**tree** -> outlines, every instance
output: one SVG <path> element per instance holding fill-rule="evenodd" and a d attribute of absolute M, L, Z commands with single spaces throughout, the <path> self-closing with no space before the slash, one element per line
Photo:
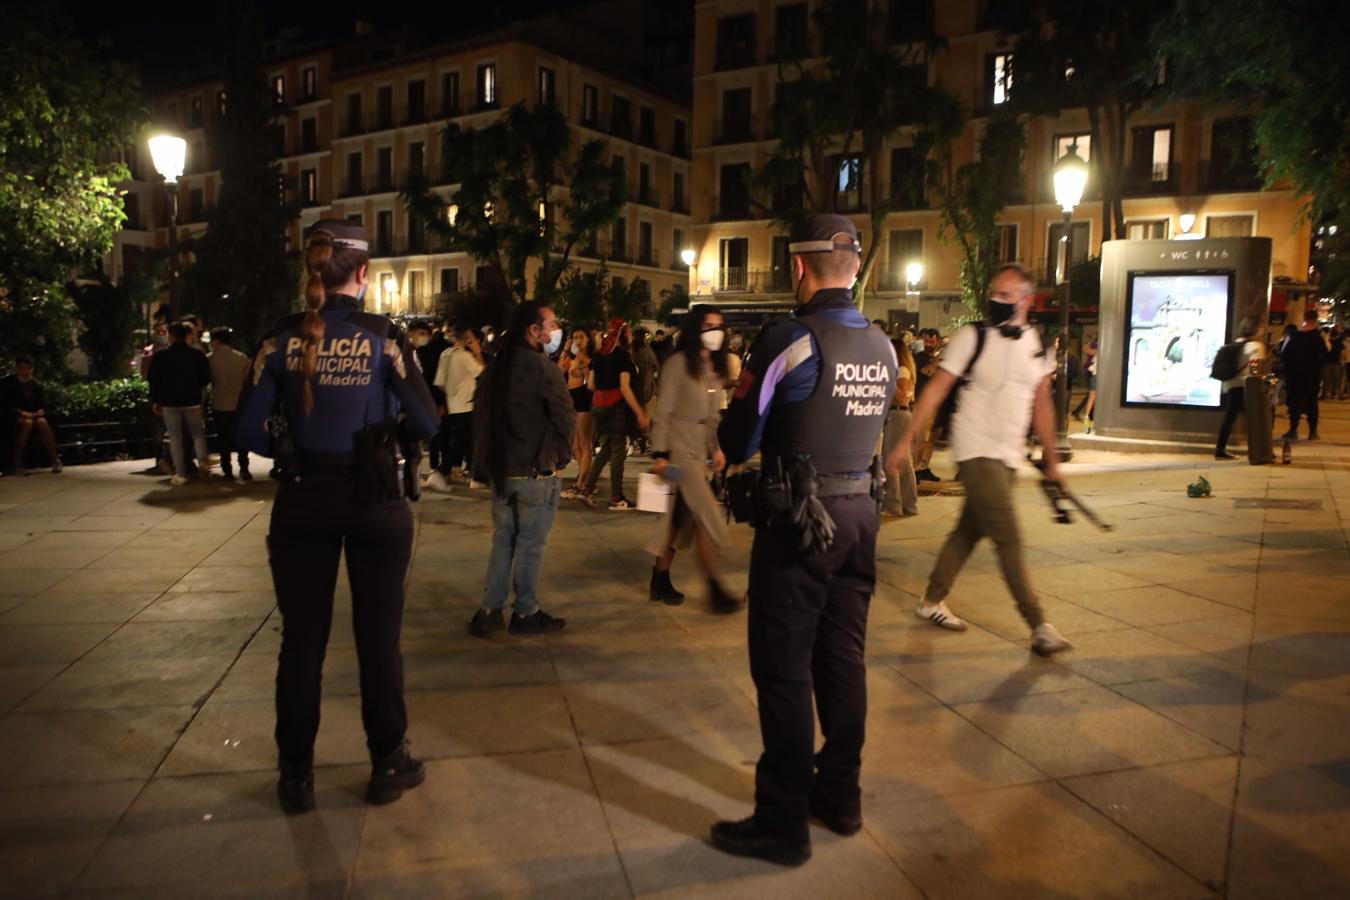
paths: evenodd
<path fill-rule="evenodd" d="M 778 46 L 777 97 L 769 112 L 778 143 L 753 184 L 758 205 L 786 228 L 807 214 L 868 212 L 871 238 L 866 248 L 854 295 L 859 307 L 881 246 L 885 219 L 897 206 L 880 177 L 882 150 L 903 125 L 921 120 L 930 106 L 943 100 L 945 91 L 927 86 L 926 61 L 940 46 L 929 21 L 919 18 L 894 23 L 876 0 L 829 0 L 814 16 L 819 43 L 818 59 L 801 41 L 786 41 Z"/>
<path fill-rule="evenodd" d="M 1090 162 L 1102 198 L 1103 240 L 1126 237 L 1122 199 L 1129 186 L 1125 158 L 1130 119 L 1156 96 L 1159 67 L 1152 36 L 1157 22 L 1173 7 L 1175 0 L 1132 0 L 1126 3 L 1096 3 L 1079 0 L 1043 0 L 1034 17 L 1015 32 L 1010 97 L 1016 110 L 1037 115 L 1055 115 L 1068 108 L 1086 108 L 1090 127 Z M 1232 19 L 1231 10 L 1222 17 Z"/>
<path fill-rule="evenodd" d="M 556 316 L 574 326 L 603 326 L 612 318 L 620 318 L 631 323 L 641 319 L 650 302 L 650 289 L 644 279 L 636 279 L 619 286 L 611 276 L 608 268 L 603 259 L 595 272 L 585 272 L 572 268 L 561 280 L 554 304 Z"/>
<path fill-rule="evenodd" d="M 960 284 L 962 300 L 974 313 L 981 313 L 997 258 L 998 239 L 997 216 L 1021 191 L 1022 179 L 1019 166 L 1025 142 L 1023 127 L 1016 117 L 1007 114 L 990 119 L 980 140 L 977 160 L 959 166 L 955 164 L 953 141 L 966 127 L 966 117 L 955 100 L 935 115 L 916 138 L 916 145 L 928 159 L 928 183 L 938 199 L 941 218 L 940 237 L 946 242 L 956 244 L 961 250 Z"/>
<path fill-rule="evenodd" d="M 136 345 L 136 329 L 144 322 L 142 310 L 154 299 L 157 292 L 154 280 L 137 272 L 126 273 L 119 284 L 113 284 L 100 267 L 97 281 L 69 284 L 67 288 L 83 326 L 79 339 L 79 345 L 89 358 L 93 372 L 102 378 L 125 377 L 130 374 L 131 357 Z"/>
<path fill-rule="evenodd" d="M 277 157 L 278 105 L 263 76 L 261 23 L 249 6 L 221 4 L 221 26 L 226 35 L 224 59 L 225 109 L 217 127 L 208 136 L 208 144 L 220 167 L 221 189 L 218 203 L 208 216 L 208 229 L 199 239 L 185 243 L 184 250 L 196 257 L 184 280 L 184 309 L 200 313 L 210 325 L 227 324 L 252 339 L 258 338 L 281 316 L 299 307 L 299 259 L 286 248 L 287 233 L 299 210 L 285 199 L 287 186 Z"/>
<path fill-rule="evenodd" d="M 432 234 L 442 238 L 450 251 L 465 251 L 492 274 L 492 278 L 515 302 L 531 296 L 527 270 L 531 259 L 539 262 L 532 297 L 551 300 L 575 250 L 593 242 L 599 231 L 616 221 L 626 201 L 626 182 L 622 164 L 606 162 L 604 144 L 596 139 L 585 143 L 571 158 L 571 129 L 562 113 L 550 104 L 529 108 L 519 103 L 494 122 L 477 130 L 449 123 L 442 134 L 442 181 L 457 186 L 447 199 L 436 193 L 426 175 L 413 177 L 402 194 L 411 214 Z"/>
<path fill-rule="evenodd" d="M 24 4 L 9 10 L 0 37 L 0 201 L 0 350 L 6 363 L 20 350 L 34 354 L 44 372 L 62 371 L 76 325 L 74 305 L 63 286 L 76 270 L 93 265 L 109 248 L 125 217 L 117 184 L 130 178 L 127 166 L 114 161 L 137 132 L 147 112 L 133 74 L 124 67 L 93 60 L 52 5 Z"/>

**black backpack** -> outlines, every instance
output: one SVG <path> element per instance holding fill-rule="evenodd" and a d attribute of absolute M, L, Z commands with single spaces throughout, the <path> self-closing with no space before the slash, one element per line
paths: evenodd
<path fill-rule="evenodd" d="M 1227 381 L 1237 376 L 1242 371 L 1242 354 L 1245 342 L 1239 341 L 1225 344 L 1215 354 L 1211 368 L 1210 377 L 1220 381 Z"/>

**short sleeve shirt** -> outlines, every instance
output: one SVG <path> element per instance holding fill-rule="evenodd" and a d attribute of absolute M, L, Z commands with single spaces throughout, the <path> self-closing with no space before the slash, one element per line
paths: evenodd
<path fill-rule="evenodd" d="M 978 458 L 998 459 L 1011 468 L 1020 465 L 1026 457 L 1026 439 L 1031 421 L 1034 397 L 1042 381 L 1056 370 L 1055 359 L 1044 349 L 1037 331 L 1027 328 L 1018 339 L 1006 337 L 996 328 L 986 328 L 983 348 L 970 373 L 965 371 L 976 350 L 977 334 L 974 325 L 966 325 L 954 336 L 939 361 L 939 367 L 960 379 L 964 372 L 968 382 L 962 390 L 951 426 L 951 441 L 957 461 Z"/>
<path fill-rule="evenodd" d="M 627 350 L 621 347 L 616 347 L 609 355 L 596 355 L 592 364 L 595 375 L 595 389 L 600 390 L 616 390 L 620 388 L 620 374 L 627 371 L 632 379 L 636 377 L 636 368 Z"/>

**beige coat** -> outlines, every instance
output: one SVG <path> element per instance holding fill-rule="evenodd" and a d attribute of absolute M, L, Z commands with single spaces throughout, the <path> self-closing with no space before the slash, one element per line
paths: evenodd
<path fill-rule="evenodd" d="M 677 547 L 688 546 L 694 536 L 694 528 L 699 527 L 718 546 L 724 545 L 726 537 L 725 513 L 710 489 L 708 462 L 718 448 L 717 436 L 723 387 L 722 379 L 710 370 L 697 379 L 690 376 L 684 354 L 670 355 L 662 366 L 650 438 L 653 451 L 670 453 L 669 464 L 681 468 L 682 476 L 678 482 L 675 508 L 662 516 L 657 531 L 647 548 L 654 556 L 665 552 L 673 518 L 677 524 L 674 542 Z"/>

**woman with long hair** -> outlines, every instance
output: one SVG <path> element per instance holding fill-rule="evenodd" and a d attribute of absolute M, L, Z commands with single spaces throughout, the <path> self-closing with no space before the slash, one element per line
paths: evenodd
<path fill-rule="evenodd" d="M 594 504 L 594 494 L 601 471 L 609 464 L 611 488 L 608 508 L 612 510 L 630 510 L 636 507 L 623 495 L 623 480 L 628 438 L 635 431 L 646 431 L 649 420 L 635 392 L 636 369 L 631 356 L 632 337 L 629 324 L 621 318 L 613 318 L 592 364 L 590 384 L 593 390 L 592 407 L 595 431 L 600 435 L 600 448 L 582 488 L 582 499 Z"/>
<path fill-rule="evenodd" d="M 662 367 L 651 439 L 655 464 L 652 471 L 674 483 L 674 499 L 670 510 L 662 516 L 654 541 L 648 548 L 655 557 L 649 594 L 651 600 L 678 606 L 685 598 L 672 584 L 670 571 L 678 547 L 694 544 L 708 581 L 710 601 L 715 611 L 728 612 L 739 608 L 739 601 L 720 584 L 719 551 L 726 539 L 725 518 L 709 484 L 709 460 L 715 473 L 725 469 L 726 459 L 718 444 L 717 432 L 723 389 L 728 374 L 723 316 L 713 307 L 697 304 L 686 315 L 676 347 Z"/>
<path fill-rule="evenodd" d="M 592 412 L 592 392 L 588 384 L 592 358 L 593 340 L 591 332 L 584 328 L 575 328 L 570 343 L 566 344 L 559 358 L 559 366 L 566 379 L 566 385 L 577 415 L 576 435 L 573 441 L 573 455 L 579 465 L 574 485 L 562 492 L 562 498 L 575 499 L 581 495 L 592 462 L 594 439 L 594 424 Z"/>
<path fill-rule="evenodd" d="M 396 412 L 406 416 L 405 429 L 414 441 L 433 435 L 438 424 L 435 405 L 403 331 L 386 317 L 360 311 L 368 279 L 368 237 L 363 227 L 345 220 L 320 220 L 307 232 L 304 256 L 306 313 L 284 318 L 264 342 L 251 375 L 252 391 L 239 417 L 238 445 L 276 460 L 283 472 L 272 510 L 267 546 L 283 631 L 276 682 L 276 737 L 280 761 L 279 799 L 286 814 L 300 814 L 314 808 L 313 751 L 319 723 L 322 668 L 330 629 L 339 563 L 345 553 L 360 674 L 363 722 L 373 766 L 366 798 L 372 805 L 392 802 L 425 779 L 423 764 L 408 754 L 400 642 L 405 576 L 411 556 L 414 523 L 398 477 Z"/>
<path fill-rule="evenodd" d="M 883 458 L 889 457 L 890 452 L 909 426 L 911 418 L 911 408 L 915 397 L 916 367 L 909 343 L 901 338 L 892 341 L 898 364 L 896 389 L 883 431 Z M 882 508 L 883 513 L 893 516 L 902 517 L 917 515 L 917 484 L 912 455 L 906 454 L 898 470 L 885 472 L 886 478 Z"/>

